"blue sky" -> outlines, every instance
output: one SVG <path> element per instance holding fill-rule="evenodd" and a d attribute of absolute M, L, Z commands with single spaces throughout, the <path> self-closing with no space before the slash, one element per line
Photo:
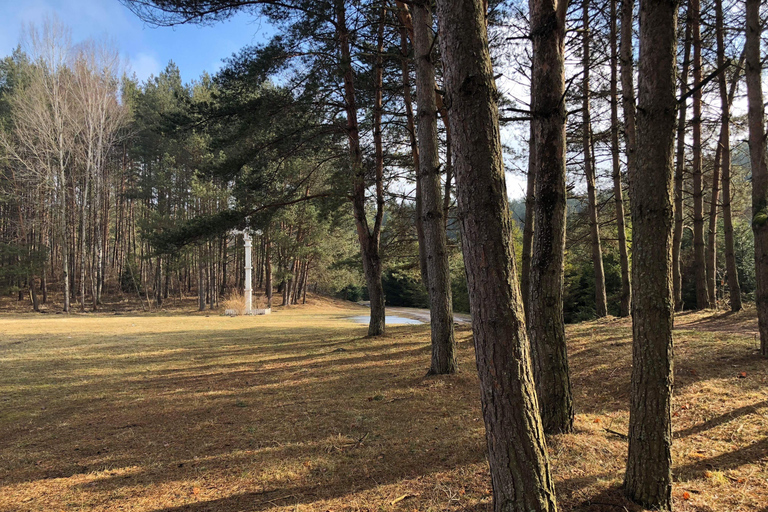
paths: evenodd
<path fill-rule="evenodd" d="M 222 64 L 222 60 L 230 56 L 244 46 L 263 42 L 269 38 L 272 31 L 267 23 L 246 15 L 240 15 L 212 26 L 203 27 L 190 25 L 170 28 L 156 28 L 146 25 L 116 0 L 0 0 L 0 56 L 9 55 L 19 42 L 23 24 L 31 22 L 40 26 L 47 15 L 56 17 L 72 30 L 72 40 L 76 43 L 89 38 L 109 38 L 141 81 L 162 70 L 171 59 L 179 66 L 184 82 L 199 77 L 204 70 L 214 74 Z"/>

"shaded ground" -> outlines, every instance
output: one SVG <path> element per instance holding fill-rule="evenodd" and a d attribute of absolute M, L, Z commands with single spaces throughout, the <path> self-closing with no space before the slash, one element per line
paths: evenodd
<path fill-rule="evenodd" d="M 470 332 L 465 326 L 457 328 L 461 373 L 448 377 L 424 377 L 429 364 L 429 325 L 394 327 L 382 339 L 365 338 L 367 328 L 343 319 L 362 311 L 358 307 L 315 301 L 314 305 L 280 310 L 269 316 L 227 318 L 215 315 L 46 315 L 0 316 L 0 510 L 273 511 L 434 510 L 490 511 L 490 486 Z M 763 511 L 768 501 L 768 364 L 758 357 L 752 334 L 691 330 L 678 321 L 675 379 L 675 509 L 682 511 Z M 627 443 L 604 429 L 626 433 L 631 334 L 627 321 L 607 320 L 568 328 L 577 416 L 577 433 L 548 439 L 561 511 L 639 511 L 624 500 L 620 490 Z"/>
<path fill-rule="evenodd" d="M 709 311 L 702 312 L 694 311 L 677 314 L 675 323 L 677 329 L 692 329 L 700 331 L 730 332 L 755 336 L 759 333 L 756 312 L 753 304 L 747 304 L 743 310 L 737 313 L 732 313 L 728 311 L 713 312 Z"/>

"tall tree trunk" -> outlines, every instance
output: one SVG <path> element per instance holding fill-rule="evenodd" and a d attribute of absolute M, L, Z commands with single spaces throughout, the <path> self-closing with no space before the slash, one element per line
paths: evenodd
<path fill-rule="evenodd" d="M 630 196 L 632 203 L 633 241 L 633 360 L 631 380 L 629 443 L 625 488 L 628 497 L 647 508 L 669 510 L 671 506 L 671 453 L 672 433 L 671 428 L 672 366 L 673 362 L 672 341 L 673 315 L 671 276 L 672 223 L 674 210 L 672 193 L 674 132 L 677 100 L 675 90 L 677 2 L 668 0 L 641 0 L 640 7 L 639 101 L 637 112 L 637 173 L 631 181 Z"/>
<path fill-rule="evenodd" d="M 398 16 L 401 22 L 400 34 L 401 65 L 403 88 L 403 98 L 406 115 L 406 123 L 414 166 L 415 180 L 415 227 L 417 235 L 420 271 L 421 280 L 425 288 L 429 289 L 426 247 L 421 213 L 422 205 L 421 179 L 419 179 L 420 167 L 419 152 L 413 108 L 410 75 L 408 37 L 408 30 L 413 28 L 413 24 L 408 6 L 397 0 Z"/>
<path fill-rule="evenodd" d="M 534 124 L 531 120 L 529 128 L 529 152 L 525 208 L 525 217 L 523 233 L 521 276 L 520 274 L 521 286 L 521 293 L 526 315 L 526 323 L 530 325 L 530 278 L 534 231 L 535 227 L 535 193 L 536 181 L 535 177 L 536 165 L 534 159 Z M 533 96 L 533 84 L 531 84 L 531 96 Z"/>
<path fill-rule="evenodd" d="M 30 296 L 32 303 L 34 312 L 40 312 L 39 306 L 39 302 L 36 290 L 35 289 L 35 279 L 34 274 L 30 273 L 28 276 L 29 284 L 29 290 Z"/>
<path fill-rule="evenodd" d="M 384 207 L 383 186 L 383 159 L 379 155 L 381 142 L 382 80 L 381 57 L 383 49 L 378 50 L 375 73 L 376 92 L 374 117 L 378 119 L 378 128 L 374 128 L 374 139 L 377 146 L 376 167 L 376 213 L 373 229 L 369 225 L 365 204 L 366 188 L 366 174 L 363 165 L 360 143 L 355 89 L 349 37 L 349 31 L 346 20 L 345 0 L 335 0 L 336 26 L 339 45 L 344 85 L 344 93 L 347 122 L 346 128 L 352 172 L 352 199 L 355 222 L 362 255 L 364 273 L 368 287 L 371 313 L 368 334 L 373 337 L 385 333 L 385 302 L 382 281 L 382 264 L 380 252 L 380 233 Z M 383 14 L 380 22 L 383 27 L 384 19 Z"/>
<path fill-rule="evenodd" d="M 757 289 L 755 294 L 760 335 L 760 349 L 763 356 L 768 357 L 768 162 L 766 158 L 765 137 L 765 118 L 761 78 L 762 68 L 760 49 L 762 30 L 760 23 L 760 0 L 746 0 L 746 39 L 745 46 L 746 68 L 745 74 L 747 83 L 749 138 L 750 157 L 752 172 L 752 227 L 754 235 L 755 267 Z"/>
<path fill-rule="evenodd" d="M 87 232 L 87 207 L 89 200 L 89 191 L 90 179 L 86 175 L 83 180 L 83 187 L 81 191 L 82 202 L 80 210 L 80 238 L 79 242 L 80 262 L 80 279 L 79 284 L 80 306 L 81 311 L 85 313 L 85 290 L 86 284 L 87 242 L 86 238 Z"/>
<path fill-rule="evenodd" d="M 227 279 L 228 243 L 228 238 L 226 234 L 220 238 L 221 256 L 221 273 L 220 296 L 225 296 L 227 292 Z"/>
<path fill-rule="evenodd" d="M 104 192 L 104 208 L 100 219 L 101 230 L 97 246 L 98 283 L 96 293 L 96 304 L 101 305 L 105 279 L 109 252 L 110 204 L 110 196 L 108 187 Z M 104 182 L 100 186 L 104 188 Z"/>
<path fill-rule="evenodd" d="M 205 279 L 203 255 L 203 247 L 201 244 L 198 248 L 198 285 L 197 283 L 198 291 L 198 305 L 199 311 L 204 311 L 206 306 L 205 293 L 205 288 L 204 283 Z"/>
<path fill-rule="evenodd" d="M 453 169 L 452 146 L 449 126 L 447 118 L 447 109 L 443 106 L 439 111 L 445 127 L 446 127 L 445 134 L 446 145 L 445 150 L 445 177 L 443 201 L 444 219 L 444 229 L 447 229 L 449 217 L 451 201 L 451 196 L 453 173 Z M 436 94 L 436 98 L 441 98 L 441 94 Z"/>
<path fill-rule="evenodd" d="M 734 250 L 733 226 L 732 222 L 730 180 L 730 106 L 733 99 L 738 81 L 738 69 L 732 79 L 730 95 L 726 91 L 727 87 L 725 73 L 721 73 L 719 80 L 719 89 L 721 101 L 721 131 L 720 144 L 722 148 L 722 155 L 721 166 L 722 172 L 723 218 L 725 243 L 726 277 L 729 291 L 731 311 L 736 312 L 742 310 L 742 301 Z M 716 19 L 717 57 L 718 69 L 725 64 L 724 24 L 722 0 L 715 0 Z"/>
<path fill-rule="evenodd" d="M 717 211 L 719 199 L 720 187 L 720 176 L 722 157 L 722 125 L 721 132 L 716 150 L 712 175 L 712 184 L 710 198 L 706 250 L 706 262 L 707 288 L 710 308 L 716 308 L 717 302 L 717 288 L 716 284 L 717 276 L 717 257 L 716 253 L 717 247 Z"/>
<path fill-rule="evenodd" d="M 67 216 L 66 178 L 63 165 L 60 162 L 59 171 L 59 185 L 60 203 L 59 207 L 61 219 L 59 221 L 59 225 L 61 233 L 62 271 L 62 278 L 64 286 L 63 311 L 69 314 L 70 310 L 70 297 L 71 293 L 70 289 L 69 260 L 69 242 L 68 231 Z"/>
<path fill-rule="evenodd" d="M 421 215 L 424 234 L 430 304 L 430 316 L 432 351 L 430 374 L 450 374 L 456 372 L 457 366 L 456 362 L 450 275 L 440 175 L 440 165 L 438 151 L 437 114 L 435 95 L 435 70 L 432 58 L 433 45 L 431 4 L 424 0 L 417 0 L 413 5 L 414 47 L 416 70 L 419 156 L 420 162 L 419 180 L 421 184 Z"/>
<path fill-rule="evenodd" d="M 163 279 L 163 271 L 162 266 L 163 258 L 160 257 L 156 258 L 155 280 L 154 278 L 155 298 L 156 304 L 159 308 L 163 303 L 163 291 L 162 287 Z M 209 274 L 208 272 L 209 279 L 208 283 L 212 283 L 209 264 Z M 213 302 L 212 297 L 210 303 L 212 308 Z M 208 286 L 209 294 L 211 291 L 210 286 Z"/>
<path fill-rule="evenodd" d="M 622 106 L 624 121 L 624 129 L 625 147 L 627 162 L 627 175 L 631 184 L 637 168 L 636 136 L 636 107 L 634 77 L 633 36 L 634 0 L 622 0 L 621 13 L 620 59 L 620 72 L 622 88 Z"/>
<path fill-rule="evenodd" d="M 543 430 L 537 408 L 537 402 L 511 236 L 511 220 L 508 205 L 498 122 L 497 93 L 489 51 L 485 21 L 486 15 L 482 0 L 439 0 L 437 4 L 443 65 L 455 161 L 458 207 L 473 323 L 473 328 L 493 489 L 494 511 L 556 511 L 555 497 Z"/>
<path fill-rule="evenodd" d="M 47 267 L 45 263 L 42 271 L 41 283 L 42 303 L 47 304 L 48 297 L 47 276 Z"/>
<path fill-rule="evenodd" d="M 283 289 L 283 297 L 282 306 L 290 306 L 290 300 L 294 279 L 296 263 L 296 260 L 294 259 L 289 271 L 291 276 L 286 279 Z"/>
<path fill-rule="evenodd" d="M 695 280 L 697 301 L 697 309 L 704 309 L 710 306 L 706 280 L 706 263 L 704 233 L 703 200 L 704 195 L 701 151 L 702 93 L 700 86 L 702 77 L 701 43 L 700 28 L 701 24 L 700 13 L 700 0 L 691 0 L 690 4 L 691 8 L 693 56 L 693 86 L 695 91 L 693 97 L 693 117 L 692 121 L 693 129 L 692 151 L 693 165 L 693 198 L 694 208 L 693 212 Z"/>
<path fill-rule="evenodd" d="M 617 25 L 617 0 L 611 0 L 610 11 L 610 56 L 611 66 L 610 85 L 611 107 L 611 148 L 612 154 L 614 198 L 616 211 L 618 243 L 619 247 L 622 286 L 621 291 L 620 316 L 625 317 L 630 315 L 631 295 L 631 286 L 625 224 L 625 217 L 621 173 L 620 160 L 618 105 L 618 78 Z"/>
<path fill-rule="evenodd" d="M 673 292 L 675 311 L 683 310 L 681 259 L 680 261 L 683 227 L 683 210 L 684 206 L 683 193 L 685 161 L 687 101 L 683 101 L 679 108 L 679 119 L 677 125 L 677 146 L 674 183 L 675 204 L 673 242 Z M 688 78 L 689 74 L 692 31 L 691 0 L 687 2 L 686 17 L 686 23 L 682 71 L 680 78 L 680 97 L 684 97 L 688 92 Z"/>
<path fill-rule="evenodd" d="M 531 33 L 533 37 L 533 59 L 531 107 L 533 123 L 533 158 L 536 166 L 535 221 L 528 315 L 530 340 L 533 357 L 533 366 L 543 427 L 547 433 L 571 432 L 573 425 L 573 409 L 563 314 L 563 282 L 566 217 L 566 195 L 565 130 L 566 116 L 564 100 L 565 90 L 564 47 L 566 2 L 562 0 L 556 4 L 536 0 L 531 2 Z"/>
<path fill-rule="evenodd" d="M 596 193 L 596 175 L 592 155 L 592 140 L 590 110 L 590 53 L 589 0 L 582 0 L 582 35 L 583 39 L 582 52 L 582 137 L 585 175 L 587 184 L 588 206 L 595 287 L 595 309 L 597 317 L 603 317 L 607 315 L 607 304 L 603 263 L 599 229 L 599 222 Z"/>
<path fill-rule="evenodd" d="M 272 306 L 273 283 L 272 282 L 273 277 L 272 274 L 271 240 L 267 231 L 265 234 L 266 239 L 265 246 L 265 289 L 267 300 L 267 308 L 271 308 Z"/>

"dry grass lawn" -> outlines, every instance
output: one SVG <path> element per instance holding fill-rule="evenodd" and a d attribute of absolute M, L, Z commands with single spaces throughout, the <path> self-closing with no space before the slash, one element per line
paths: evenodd
<path fill-rule="evenodd" d="M 371 511 L 490 510 L 490 486 L 470 331 L 459 329 L 461 373 L 448 377 L 424 377 L 429 361 L 429 326 L 392 327 L 384 338 L 366 339 L 366 326 L 344 322 L 343 318 L 360 312 L 360 308 L 316 299 L 312 305 L 279 310 L 271 316 L 226 318 L 215 314 L 117 315 L 0 315 L 0 510 L 5 511 Z M 768 361 L 758 358 L 749 312 L 735 317 L 711 314 L 685 315 L 677 321 L 674 416 L 675 508 L 680 511 L 768 511 Z M 626 319 L 574 325 L 568 329 L 577 418 L 576 433 L 550 438 L 549 447 L 561 511 L 638 511 L 620 493 L 627 443 L 617 434 L 626 433 L 632 332 Z"/>

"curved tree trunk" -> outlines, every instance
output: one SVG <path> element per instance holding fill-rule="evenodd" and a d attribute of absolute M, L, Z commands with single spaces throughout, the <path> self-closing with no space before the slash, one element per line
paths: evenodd
<path fill-rule="evenodd" d="M 418 140 L 420 165 L 419 176 L 422 197 L 420 214 L 424 235 L 430 303 L 430 315 L 432 351 L 430 374 L 446 374 L 455 373 L 457 368 L 453 327 L 453 316 L 449 265 L 442 196 L 438 150 L 437 111 L 435 97 L 435 70 L 432 58 L 433 41 L 432 30 L 432 14 L 429 2 L 421 0 L 413 3 L 414 46 L 417 87 Z"/>
<path fill-rule="evenodd" d="M 759 17 L 760 0 L 746 0 L 746 40 L 745 44 L 747 93 L 748 97 L 749 144 L 752 173 L 752 225 L 755 241 L 755 267 L 757 287 L 756 298 L 760 336 L 761 355 L 768 357 L 768 162 L 766 158 L 765 137 L 765 119 L 761 75 L 762 69 L 760 49 L 762 30 Z"/>
<path fill-rule="evenodd" d="M 531 105 L 533 128 L 533 157 L 536 167 L 536 184 L 535 223 L 528 316 L 535 378 L 543 426 L 547 433 L 559 433 L 572 431 L 574 416 L 564 327 L 562 298 L 564 261 L 566 206 L 565 124 L 564 37 L 565 32 L 564 3 L 554 5 L 538 1 L 531 4 L 531 31 L 533 38 L 532 100 Z"/>
<path fill-rule="evenodd" d="M 506 190 L 498 121 L 497 92 L 490 58 L 485 22 L 486 15 L 482 0 L 439 0 L 437 4 L 443 65 L 455 161 L 458 207 L 473 322 L 473 329 L 493 489 L 495 511 L 556 511 L 555 497 L 542 425 L 537 410 L 537 403 L 511 236 L 512 228 Z"/>
<path fill-rule="evenodd" d="M 670 0 L 643 0 L 640 5 L 639 102 L 637 112 L 637 173 L 630 185 L 633 229 L 633 362 L 631 380 L 629 443 L 625 488 L 628 497 L 647 508 L 669 510 L 671 506 L 671 453 L 672 433 L 671 428 L 672 366 L 673 362 L 672 341 L 673 315 L 671 272 L 673 203 L 672 194 L 672 165 L 676 109 L 675 82 L 677 2 Z"/>
<path fill-rule="evenodd" d="M 368 334 L 373 337 L 385 333 L 385 302 L 382 281 L 382 265 L 380 251 L 380 233 L 384 207 L 383 186 L 383 161 L 380 154 L 380 147 L 376 151 L 376 213 L 373 229 L 369 225 L 365 204 L 366 188 L 366 179 L 360 144 L 356 98 L 350 46 L 350 36 L 346 21 L 346 8 L 344 0 L 335 0 L 336 27 L 341 59 L 341 70 L 343 74 L 345 107 L 347 116 L 347 124 L 346 128 L 352 174 L 352 196 L 353 212 L 362 256 L 364 273 L 369 292 L 371 313 Z M 378 139 L 378 147 L 381 142 L 380 122 L 381 116 L 381 49 L 377 55 L 375 74 L 376 92 L 376 103 L 374 116 L 378 118 L 378 128 L 374 128 L 374 139 Z"/>

